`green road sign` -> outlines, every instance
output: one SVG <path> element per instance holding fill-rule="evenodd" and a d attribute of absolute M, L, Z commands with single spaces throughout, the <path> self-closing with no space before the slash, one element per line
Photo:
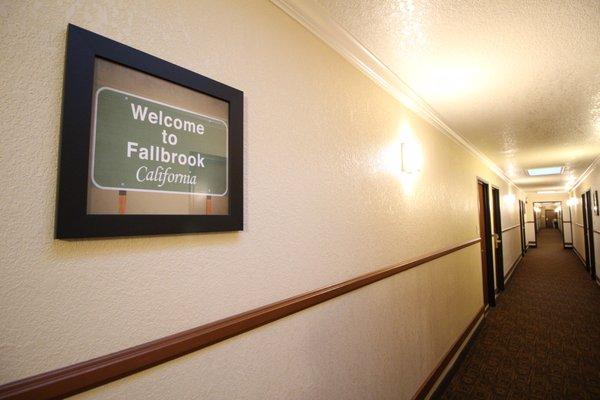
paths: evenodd
<path fill-rule="evenodd" d="M 92 142 L 92 180 L 94 185 L 102 189 L 159 192 L 185 194 L 202 194 L 220 196 L 227 194 L 227 176 L 228 128 L 226 123 L 222 121 L 110 88 L 102 87 L 96 93 L 96 106 Z"/>

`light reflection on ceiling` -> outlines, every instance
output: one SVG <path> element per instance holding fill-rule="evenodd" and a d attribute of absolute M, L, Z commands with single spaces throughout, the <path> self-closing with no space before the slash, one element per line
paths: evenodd
<path fill-rule="evenodd" d="M 486 1 L 406 0 L 317 0 L 327 14 L 351 34 L 400 77 L 442 116 L 443 120 L 501 167 L 514 182 L 526 191 L 562 189 L 580 175 L 600 153 L 600 1 L 535 0 L 528 2 L 517 0 Z M 526 169 L 555 165 L 566 166 L 563 174 L 550 177 L 528 177 Z"/>

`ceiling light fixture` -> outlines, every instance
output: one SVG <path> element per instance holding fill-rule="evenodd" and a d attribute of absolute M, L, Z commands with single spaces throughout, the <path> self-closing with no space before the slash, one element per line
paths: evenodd
<path fill-rule="evenodd" d="M 539 168 L 527 169 L 527 172 L 529 176 L 538 176 L 553 175 L 562 174 L 564 170 L 564 166 L 556 166 L 554 167 L 547 167 Z"/>
<path fill-rule="evenodd" d="M 537 191 L 537 194 L 549 194 L 562 193 L 566 193 L 566 190 L 543 190 L 541 191 Z"/>

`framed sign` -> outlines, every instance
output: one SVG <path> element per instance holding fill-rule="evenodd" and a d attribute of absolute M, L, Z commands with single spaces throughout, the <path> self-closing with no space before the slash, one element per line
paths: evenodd
<path fill-rule="evenodd" d="M 57 213 L 55 235 L 58 239 L 243 230 L 243 92 L 173 64 L 70 24 L 68 32 L 61 135 Z"/>

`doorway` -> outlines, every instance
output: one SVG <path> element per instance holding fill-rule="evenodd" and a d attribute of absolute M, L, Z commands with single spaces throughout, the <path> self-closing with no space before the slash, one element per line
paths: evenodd
<path fill-rule="evenodd" d="M 523 201 L 519 199 L 519 213 L 520 229 L 521 233 L 520 237 L 521 243 L 521 255 L 524 256 L 526 252 L 527 247 L 526 246 L 526 238 L 525 217 L 525 205 Z"/>
<path fill-rule="evenodd" d="M 592 209 L 592 204 L 591 190 L 589 190 L 582 195 L 583 224 L 584 234 L 585 254 L 586 262 L 586 268 L 589 272 L 592 279 L 595 281 L 596 277 L 595 254 Z"/>
<path fill-rule="evenodd" d="M 533 202 L 534 220 L 534 230 L 536 234 L 536 245 L 537 243 L 538 234 L 542 230 L 550 230 L 557 229 L 560 233 L 564 248 L 565 239 L 564 234 L 562 201 L 542 201 L 542 202 Z"/>
<path fill-rule="evenodd" d="M 478 180 L 478 195 L 479 217 L 479 228 L 481 244 L 482 277 L 483 291 L 484 307 L 491 306 L 495 306 L 495 295 L 494 284 L 492 244 L 489 192 L 489 185 L 485 182 Z"/>
<path fill-rule="evenodd" d="M 545 211 L 545 228 L 549 229 L 553 229 L 558 228 L 557 219 L 557 215 L 556 211 L 547 209 Z"/>
<path fill-rule="evenodd" d="M 501 219 L 500 196 L 500 192 L 498 188 L 492 187 L 493 216 L 494 236 L 494 246 L 496 265 L 496 286 L 499 292 L 504 290 L 504 270 L 503 257 L 502 230 Z"/>

